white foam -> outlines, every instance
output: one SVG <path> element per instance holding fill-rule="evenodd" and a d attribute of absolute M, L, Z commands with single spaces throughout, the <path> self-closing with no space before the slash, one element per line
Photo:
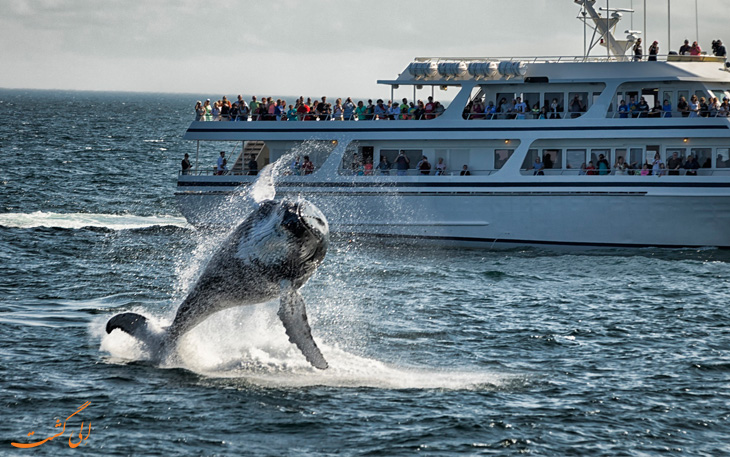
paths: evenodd
<path fill-rule="evenodd" d="M 107 214 L 77 213 L 54 213 L 37 211 L 32 213 L 6 213 L 0 214 L 0 226 L 15 228 L 24 228 L 47 227 L 73 229 L 78 229 L 86 227 L 97 227 L 115 230 L 136 229 L 157 226 L 167 226 L 190 227 L 184 218 L 166 215 L 154 216 L 121 215 Z"/>
<path fill-rule="evenodd" d="M 315 339 L 329 365 L 327 370 L 319 370 L 311 366 L 297 348 L 289 342 L 282 325 L 276 315 L 276 301 L 268 304 L 229 309 L 212 316 L 182 338 L 175 356 L 158 363 L 161 368 L 184 368 L 209 378 L 224 378 L 268 388 L 322 386 L 350 388 L 413 389 L 484 390 L 496 389 L 513 377 L 479 370 L 430 367 L 397 366 L 346 351 L 314 335 Z M 149 353 L 131 337 L 119 331 L 106 336 L 100 329 L 111 315 L 93 323 L 92 334 L 103 335 L 100 349 L 110 354 L 109 363 L 123 363 L 136 360 L 154 361 L 155 355 Z M 147 315 L 155 325 L 164 326 L 170 323 L 166 319 Z"/>

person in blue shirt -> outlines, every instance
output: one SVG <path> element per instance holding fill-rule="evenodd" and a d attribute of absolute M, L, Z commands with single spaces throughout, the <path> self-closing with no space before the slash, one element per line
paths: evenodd
<path fill-rule="evenodd" d="M 672 116 L 672 106 L 668 99 L 667 101 L 666 98 L 663 102 L 662 108 L 663 112 L 663 117 L 667 118 L 671 118 Z"/>
<path fill-rule="evenodd" d="M 620 119 L 621 118 L 628 118 L 629 107 L 627 106 L 625 101 L 621 99 L 620 104 L 618 110 Z"/>

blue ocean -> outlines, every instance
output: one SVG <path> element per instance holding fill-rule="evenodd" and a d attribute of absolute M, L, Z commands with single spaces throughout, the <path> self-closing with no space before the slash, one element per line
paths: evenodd
<path fill-rule="evenodd" d="M 331 367 L 323 372 L 312 367 L 289 341 L 277 316 L 278 301 L 221 311 L 193 330 L 182 341 L 176 363 L 152 363 L 135 340 L 119 332 L 105 334 L 105 322 L 116 313 L 134 310 L 163 325 L 169 323 L 220 236 L 188 225 L 175 205 L 176 178 L 184 152 L 195 154 L 195 144 L 181 139 L 193 115 L 193 104 L 207 95 L 0 90 L 0 409 L 0 455 L 410 456 L 513 455 L 560 456 L 730 456 L 730 252 L 715 249 L 561 250 L 522 248 L 503 250 L 441 248 L 340 237 L 333 240 L 324 263 L 302 289 L 313 334 Z M 218 150 L 204 150 L 200 160 L 214 162 Z"/>

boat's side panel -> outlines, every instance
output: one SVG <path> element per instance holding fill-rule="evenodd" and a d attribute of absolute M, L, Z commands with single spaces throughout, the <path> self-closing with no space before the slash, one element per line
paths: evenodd
<path fill-rule="evenodd" d="M 637 193 L 608 193 L 601 195 L 581 193 L 543 193 L 538 196 L 525 192 L 467 195 L 443 193 L 425 196 L 414 193 L 388 194 L 308 193 L 307 197 L 320 207 L 327 217 L 334 232 L 439 240 L 453 244 L 493 243 L 607 246 L 663 246 L 668 247 L 707 246 L 730 247 L 730 195 L 694 196 L 686 196 Z M 185 216 L 191 223 L 199 225 L 231 223 L 225 219 L 231 212 L 219 208 L 225 194 L 179 193 L 178 197 Z"/>

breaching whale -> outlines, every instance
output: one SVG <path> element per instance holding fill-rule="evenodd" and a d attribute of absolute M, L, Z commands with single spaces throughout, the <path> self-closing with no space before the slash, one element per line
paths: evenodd
<path fill-rule="evenodd" d="M 325 370 L 328 365 L 312 336 L 303 300 L 298 289 L 307 281 L 324 259 L 329 241 L 329 227 L 326 219 L 319 209 L 308 201 L 283 199 L 262 201 L 256 210 L 234 229 L 214 254 L 191 291 L 179 307 L 172 324 L 161 332 L 153 330 L 147 318 L 139 314 L 128 312 L 113 316 L 107 323 L 105 332 L 110 333 L 115 329 L 119 329 L 137 338 L 162 356 L 174 351 L 180 337 L 216 312 L 232 307 L 261 303 L 280 297 L 279 315 L 290 341 L 294 343 L 313 366 Z"/>

